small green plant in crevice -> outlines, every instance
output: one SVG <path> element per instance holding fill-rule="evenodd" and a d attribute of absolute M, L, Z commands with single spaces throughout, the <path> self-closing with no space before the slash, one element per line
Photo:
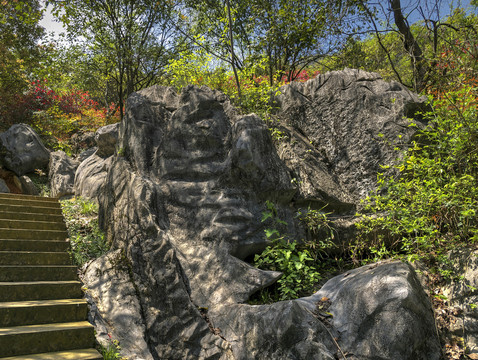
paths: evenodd
<path fill-rule="evenodd" d="M 279 218 L 275 206 L 272 202 L 267 201 L 266 206 L 267 210 L 262 213 L 262 222 L 269 221 L 272 227 L 265 229 L 265 235 L 270 244 L 261 254 L 256 254 L 254 260 L 255 266 L 268 270 L 279 271 L 283 273 L 282 277 L 278 280 L 275 288 L 267 289 L 262 290 L 256 297 L 258 302 L 264 303 L 297 298 L 303 295 L 310 294 L 321 278 L 319 268 L 306 244 L 295 240 L 286 235 L 281 235 L 281 229 L 288 224 Z"/>
<path fill-rule="evenodd" d="M 110 343 L 106 346 L 104 346 L 100 344 L 100 352 L 103 357 L 104 360 L 129 360 L 125 357 L 122 357 L 120 353 L 121 349 L 120 345 L 118 340 L 112 340 L 110 335 Z"/>
<path fill-rule="evenodd" d="M 39 196 L 48 197 L 50 196 L 50 192 L 51 192 L 49 184 L 48 176 L 44 171 L 40 169 L 36 169 L 33 173 L 29 174 L 28 175 L 28 176 L 35 186 L 39 191 Z"/>
<path fill-rule="evenodd" d="M 106 241 L 104 234 L 99 228 L 98 221 L 98 205 L 94 202 L 81 197 L 74 197 L 74 198 L 60 201 L 65 219 L 69 235 L 71 247 L 71 255 L 76 265 L 81 266 L 88 261 L 95 259 L 104 254 L 109 250 L 109 245 Z"/>
<path fill-rule="evenodd" d="M 314 209 L 308 208 L 307 211 L 299 210 L 298 215 L 299 219 L 305 226 L 310 235 L 309 237 L 317 240 L 305 242 L 306 247 L 309 248 L 312 255 L 315 261 L 328 259 L 329 251 L 337 246 L 334 241 L 335 237 L 334 229 L 329 218 L 330 212 L 328 213 L 324 212 L 325 206 L 319 209 Z"/>

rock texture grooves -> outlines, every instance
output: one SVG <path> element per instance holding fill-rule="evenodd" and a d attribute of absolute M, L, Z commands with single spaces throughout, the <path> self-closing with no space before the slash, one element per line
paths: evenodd
<path fill-rule="evenodd" d="M 299 187 L 301 198 L 318 201 L 322 203 L 344 208 L 351 204 L 356 204 L 375 188 L 377 172 L 384 172 L 380 165 L 390 165 L 395 159 L 398 153 L 392 149 L 396 147 L 402 148 L 408 145 L 417 128 L 424 126 L 417 118 L 413 127 L 407 118 L 415 118 L 418 111 L 426 109 L 426 97 L 419 97 L 396 82 L 385 82 L 377 73 L 370 73 L 359 70 L 347 69 L 343 71 L 328 72 L 304 83 L 292 83 L 282 89 L 282 94 L 277 97 L 285 132 L 290 138 L 279 143 L 279 152 L 287 165 L 294 171 Z"/>
<path fill-rule="evenodd" d="M 86 271 L 85 280 L 91 297 L 97 306 L 95 317 L 101 320 L 121 343 L 125 355 L 132 359 L 333 359 L 340 354 L 334 339 L 339 339 L 341 349 L 359 359 L 387 358 L 390 354 L 395 359 L 439 359 L 439 344 L 434 331 L 432 314 L 428 300 L 408 265 L 395 263 L 357 270 L 349 275 L 359 287 L 347 282 L 347 274 L 330 280 L 319 293 L 309 298 L 260 306 L 244 305 L 251 294 L 274 282 L 281 274 L 257 269 L 242 261 L 265 247 L 261 215 L 266 200 L 273 200 L 282 219 L 286 220 L 291 235 L 303 232 L 295 220 L 293 202 L 297 200 L 297 188 L 291 177 L 292 170 L 280 158 L 264 123 L 256 115 L 238 116 L 223 94 L 206 88 L 186 87 L 179 95 L 169 88 L 156 86 L 134 94 L 128 98 L 126 115 L 120 125 L 116 153 L 109 166 L 105 184 L 99 194 L 101 221 L 113 246 L 110 254 L 92 263 Z M 324 297 L 330 298 L 335 318 L 325 318 L 316 305 Z M 402 314 L 420 319 L 390 333 Z M 347 189 L 347 181 L 336 180 L 338 175 L 325 166 L 322 170 L 330 183 L 336 182 Z M 380 296 L 380 302 L 375 302 L 360 291 L 365 288 Z M 350 188 L 348 198 L 335 194 L 339 202 L 353 201 L 355 194 Z M 408 342 L 413 334 L 413 350 L 401 353 L 404 344 Z M 362 332 L 374 336 L 366 345 L 360 337 Z M 361 332 L 346 327 L 348 321 L 356 322 Z M 398 337 L 393 342 L 383 332 Z M 347 302 L 349 298 L 358 299 L 355 303 Z"/>

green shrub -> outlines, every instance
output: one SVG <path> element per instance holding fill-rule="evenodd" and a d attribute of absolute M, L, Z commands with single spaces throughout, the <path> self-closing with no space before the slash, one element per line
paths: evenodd
<path fill-rule="evenodd" d="M 119 342 L 116 340 L 111 340 L 111 343 L 106 346 L 100 345 L 100 352 L 103 357 L 104 360 L 127 360 L 127 358 L 121 356 L 120 353 L 121 347 L 119 346 Z"/>
<path fill-rule="evenodd" d="M 98 205 L 91 201 L 78 196 L 71 199 L 61 201 L 62 208 L 70 238 L 71 250 L 71 255 L 75 263 L 79 266 L 81 266 L 88 261 L 95 259 L 104 254 L 109 250 L 109 246 L 102 231 L 99 229 L 97 216 L 98 214 Z"/>
<path fill-rule="evenodd" d="M 429 122 L 428 127 L 418 135 L 412 145 L 405 153 L 402 162 L 396 166 L 395 175 L 378 174 L 379 190 L 365 201 L 365 213 L 359 226 L 360 236 L 353 249 L 352 255 L 357 262 L 365 262 L 398 255 L 412 259 L 420 258 L 434 262 L 443 258 L 443 254 L 454 248 L 478 242 L 478 224 L 477 220 L 478 198 L 478 152 L 477 89 L 464 86 L 458 91 L 443 94 L 442 98 L 434 102 L 434 111 L 423 115 Z"/>
<path fill-rule="evenodd" d="M 318 210 L 309 210 L 304 213 L 299 213 L 299 219 L 304 222 L 309 229 L 316 231 L 322 227 L 326 228 L 330 235 L 319 241 L 308 241 L 291 239 L 289 236 L 280 234 L 286 223 L 278 217 L 277 210 L 272 202 L 266 201 L 267 210 L 262 213 L 262 222 L 269 222 L 271 227 L 265 230 L 265 235 L 270 244 L 261 254 L 256 254 L 254 260 L 255 266 L 268 270 L 279 271 L 283 273 L 282 277 L 278 280 L 276 285 L 268 289 L 262 290 L 256 297 L 255 302 L 262 303 L 293 299 L 310 294 L 314 291 L 322 277 L 322 273 L 331 271 L 331 264 L 326 258 L 326 253 L 333 245 L 332 239 L 333 231 L 327 219 L 327 215 Z"/>

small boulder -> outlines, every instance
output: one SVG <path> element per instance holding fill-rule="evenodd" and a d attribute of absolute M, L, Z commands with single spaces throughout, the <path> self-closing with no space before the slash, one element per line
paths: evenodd
<path fill-rule="evenodd" d="M 96 146 L 91 148 L 90 148 L 83 151 L 79 154 L 77 159 L 78 159 L 80 163 L 81 163 L 96 152 L 98 149 Z"/>
<path fill-rule="evenodd" d="M 96 144 L 95 137 L 95 133 L 93 132 L 86 132 L 84 133 L 77 133 L 72 136 L 70 140 L 70 143 L 72 147 L 72 149 L 75 154 L 95 146 Z"/>
<path fill-rule="evenodd" d="M 50 158 L 49 171 L 49 178 L 51 190 L 51 197 L 60 197 L 75 194 L 74 188 L 75 174 L 80 162 L 70 159 L 67 154 L 62 151 L 51 152 Z"/>
<path fill-rule="evenodd" d="M 27 175 L 22 175 L 24 176 L 16 177 L 15 175 L 14 179 L 15 183 L 20 190 L 21 188 L 21 193 L 24 194 L 29 195 L 33 195 L 37 196 L 40 194 L 39 190 L 35 184 L 33 182 Z"/>
<path fill-rule="evenodd" d="M 104 158 L 108 157 L 114 154 L 115 150 L 116 143 L 118 138 L 118 133 L 119 123 L 115 123 L 117 124 L 112 124 L 104 126 L 98 129 L 95 135 L 96 144 L 98 148 L 97 155 Z"/>
<path fill-rule="evenodd" d="M 29 172 L 46 167 L 49 161 L 49 152 L 42 143 L 38 135 L 34 132 L 32 128 L 25 124 L 14 124 L 10 129 L 5 132 L 0 134 L 0 166 L 10 170 L 21 176 Z"/>
<path fill-rule="evenodd" d="M 410 264 L 398 261 L 373 264 L 352 270 L 331 279 L 314 295 L 302 300 L 314 305 L 316 313 L 327 318 L 339 335 L 337 341 L 343 352 L 354 354 L 357 359 L 409 359 L 436 360 L 441 359 L 441 345 L 436 331 L 432 307 L 430 301 Z"/>
<path fill-rule="evenodd" d="M 10 191 L 6 183 L 3 179 L 0 178 L 0 193 L 10 193 Z"/>
<path fill-rule="evenodd" d="M 82 162 L 78 167 L 76 171 L 74 184 L 75 194 L 96 201 L 99 193 L 104 184 L 108 170 L 110 166 L 113 157 L 103 158 L 99 156 L 95 153 Z"/>

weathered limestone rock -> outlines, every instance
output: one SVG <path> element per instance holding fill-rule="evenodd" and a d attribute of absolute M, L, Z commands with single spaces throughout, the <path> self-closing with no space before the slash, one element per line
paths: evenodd
<path fill-rule="evenodd" d="M 20 189 L 22 194 L 31 195 L 35 195 L 36 197 L 40 193 L 37 187 L 33 182 L 27 175 L 25 175 L 18 177 L 14 176 L 15 185 Z"/>
<path fill-rule="evenodd" d="M 443 294 L 447 299 L 449 323 L 449 333 L 447 334 L 451 339 L 459 342 L 463 338 L 464 344 L 469 353 L 478 355 L 478 275 L 478 251 L 473 251 L 469 249 L 466 249 L 450 253 L 449 258 L 454 274 L 459 274 L 463 278 L 453 281 L 443 289 Z"/>
<path fill-rule="evenodd" d="M 62 151 L 57 151 L 50 154 L 49 173 L 49 178 L 52 197 L 60 197 L 75 194 L 74 188 L 75 174 L 80 162 L 70 159 L 67 154 Z"/>
<path fill-rule="evenodd" d="M 115 123 L 117 124 L 112 124 L 104 126 L 100 128 L 96 131 L 95 137 L 96 143 L 98 148 L 97 155 L 104 158 L 108 157 L 114 154 L 117 140 L 118 136 L 118 131 L 119 123 Z"/>
<path fill-rule="evenodd" d="M 77 153 L 95 146 L 96 145 L 95 134 L 94 132 L 87 132 L 83 133 L 77 133 L 72 136 L 70 140 L 70 143 L 72 147 L 73 153 Z"/>
<path fill-rule="evenodd" d="M 0 178 L 0 193 L 10 193 L 10 191 L 6 183 L 3 179 Z"/>
<path fill-rule="evenodd" d="M 96 201 L 105 181 L 108 169 L 113 157 L 103 158 L 95 154 L 88 157 L 80 164 L 76 170 L 74 184 L 74 191 L 75 195 L 84 197 Z"/>
<path fill-rule="evenodd" d="M 328 72 L 304 83 L 293 83 L 282 88 L 282 93 L 277 98 L 280 109 L 279 116 L 285 125 L 284 130 L 289 137 L 279 142 L 278 152 L 287 165 L 292 169 L 299 189 L 298 198 L 330 205 L 340 211 L 357 203 L 375 188 L 377 172 L 383 172 L 379 165 L 391 165 L 398 155 L 392 148 L 408 146 L 417 127 L 409 127 L 408 117 L 413 117 L 418 110 L 425 108 L 426 97 L 419 97 L 396 82 L 385 82 L 378 74 L 365 72 L 361 70 L 347 69 L 343 71 Z M 419 128 L 424 125 L 416 118 L 414 122 Z"/>
<path fill-rule="evenodd" d="M 0 166 L 10 170 L 21 176 L 29 172 L 46 167 L 49 160 L 49 151 L 43 145 L 39 137 L 28 125 L 22 124 L 15 124 L 6 131 L 0 134 Z"/>
<path fill-rule="evenodd" d="M 231 343 L 234 355 L 239 359 L 341 359 L 343 354 L 347 354 L 347 359 L 404 359 L 425 360 L 440 359 L 441 353 L 440 343 L 436 333 L 431 305 L 412 268 L 407 264 L 400 262 L 392 262 L 364 266 L 331 279 L 314 295 L 296 300 L 276 303 L 271 305 L 253 306 L 240 304 L 228 305 L 211 309 L 208 314 L 213 326 L 221 331 L 221 335 Z"/>
<path fill-rule="evenodd" d="M 145 326 L 141 313 L 141 309 L 133 283 L 130 278 L 125 260 L 120 250 L 107 255 L 88 265 L 82 280 L 88 284 L 87 294 L 94 302 L 90 308 L 89 320 L 97 329 L 101 326 L 110 328 L 109 336 L 114 339 L 120 338 L 123 354 L 130 359 L 140 359 L 149 360 L 153 359 L 144 338 Z M 97 332 L 97 336 L 105 347 L 109 341 L 108 333 Z M 126 338 L 121 332 L 117 333 L 115 329 L 129 329 Z M 101 313 L 108 314 L 107 323 L 101 318 Z"/>
<path fill-rule="evenodd" d="M 90 148 L 82 152 L 79 157 L 81 162 L 76 171 L 74 184 L 75 194 L 81 196 L 91 199 L 96 201 L 106 179 L 107 172 L 111 163 L 117 141 L 119 124 L 111 124 L 98 129 L 95 136 L 95 141 L 98 146 Z"/>
<path fill-rule="evenodd" d="M 134 332 L 143 333 L 139 344 L 147 343 L 147 352 L 136 356 L 172 359 L 334 359 L 338 350 L 333 338 L 339 338 L 340 346 L 360 359 L 438 359 L 439 344 L 434 334 L 433 317 L 426 296 L 408 265 L 395 263 L 355 270 L 329 281 L 320 292 L 308 298 L 265 306 L 243 305 L 250 295 L 275 281 L 281 274 L 256 269 L 242 260 L 265 248 L 263 229 L 269 225 L 260 222 L 265 200 L 275 201 L 279 216 L 287 222 L 290 235 L 302 232 L 295 220 L 295 209 L 290 205 L 297 191 L 288 169 L 280 159 L 265 124 L 254 115 L 236 116 L 224 95 L 206 88 L 187 87 L 178 95 L 171 89 L 156 86 L 131 95 L 127 101 L 126 114 L 119 127 L 118 152 L 111 160 L 104 187 L 99 193 L 101 222 L 116 254 L 120 251 L 129 274 L 118 275 L 125 287 L 118 286 L 107 265 L 98 263 L 87 270 L 86 284 L 105 296 L 95 295 L 98 311 L 106 324 L 114 328 L 115 334 L 122 344 L 129 336 L 130 328 L 113 319 L 123 311 L 130 316 L 142 316 L 134 324 Z M 325 296 L 332 301 L 328 311 L 335 315 L 330 321 L 317 307 Z M 325 195 L 348 207 L 349 199 L 337 192 Z M 348 189 L 324 168 L 323 173 L 332 190 L 335 182 Z M 99 156 L 93 154 L 83 163 L 97 164 Z M 107 268 L 105 277 L 101 277 L 97 270 Z M 105 297 L 110 304 L 102 304 Z"/>
<path fill-rule="evenodd" d="M 327 312 L 333 315 L 330 319 L 330 323 L 339 334 L 338 341 L 342 351 L 352 354 L 358 359 L 406 359 L 429 360 L 441 358 L 441 347 L 435 328 L 433 313 L 430 301 L 424 291 L 412 267 L 408 264 L 397 261 L 393 262 L 373 264 L 349 271 L 328 281 L 317 293 L 310 297 L 297 300 L 322 304 L 327 308 Z M 319 301 L 325 297 L 329 299 L 330 306 Z"/>
<path fill-rule="evenodd" d="M 90 148 L 83 151 L 79 154 L 77 160 L 81 163 L 96 152 L 98 149 L 96 146 L 91 148 Z"/>

